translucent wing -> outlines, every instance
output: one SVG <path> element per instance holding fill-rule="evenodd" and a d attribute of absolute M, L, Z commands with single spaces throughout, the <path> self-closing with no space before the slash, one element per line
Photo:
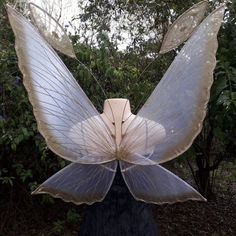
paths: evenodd
<path fill-rule="evenodd" d="M 124 149 L 128 149 L 130 154 L 140 154 L 149 159 L 157 163 L 162 163 L 174 158 L 184 152 L 192 143 L 194 139 L 201 129 L 203 120 L 205 116 L 207 103 L 210 95 L 210 90 L 213 80 L 213 72 L 216 62 L 215 56 L 217 48 L 217 35 L 224 13 L 224 7 L 221 6 L 205 19 L 187 42 L 175 59 L 167 71 L 162 79 L 130 125 L 127 129 L 125 136 L 122 141 L 121 145 Z M 145 131 L 140 135 L 139 127 L 146 127 Z M 141 164 L 138 160 L 134 161 L 126 160 L 136 164 Z M 141 149 L 143 143 L 147 146 Z M 152 124 L 149 129 L 147 123 Z"/>
<path fill-rule="evenodd" d="M 203 1 L 201 2 L 196 4 L 189 9 L 185 12 L 179 17 L 177 19 L 171 26 L 165 36 L 160 50 L 160 53 L 165 53 L 175 48 L 181 44 L 186 40 L 187 40 L 192 33 L 202 20 L 206 11 L 206 9 L 208 5 L 207 1 Z"/>
<path fill-rule="evenodd" d="M 30 101 L 33 106 L 33 110 L 36 118 L 39 130 L 44 137 L 50 149 L 60 156 L 73 162 L 86 163 L 100 163 L 107 162 L 112 160 L 110 153 L 113 153 L 114 142 L 108 129 L 100 117 L 99 114 L 71 74 L 52 48 L 48 45 L 33 26 L 21 15 L 12 8 L 8 7 L 8 14 L 16 39 L 16 49 L 19 60 L 19 66 L 23 74 L 24 78 L 23 82 L 28 92 Z"/>
<path fill-rule="evenodd" d="M 73 48 L 73 47 L 69 38 L 63 27 L 61 26 L 57 20 L 44 10 L 35 4 L 33 3 L 29 3 L 30 15 L 32 20 L 34 24 L 38 29 L 40 33 L 49 44 L 57 50 L 66 55 L 73 58 L 76 58 Z"/>
<path fill-rule="evenodd" d="M 96 165 L 92 164 L 83 164 L 73 163 L 67 166 L 58 172 L 48 179 L 35 190 L 32 194 L 40 194 L 47 193 L 53 196 L 53 197 L 60 198 L 67 202 L 72 202 L 75 204 L 83 204 L 81 203 L 91 204 L 95 202 L 98 202 L 103 200 L 110 188 L 114 178 L 116 171 L 117 165 L 117 161 L 113 161 L 109 163 Z"/>
<path fill-rule="evenodd" d="M 144 202 L 159 204 L 180 202 L 190 200 L 195 200 L 206 201 L 206 199 L 193 188 L 188 184 L 172 173 L 159 165 L 151 165 L 147 166 L 139 165 L 135 165 L 120 161 L 122 175 L 130 191 L 136 200 L 146 201 Z"/>

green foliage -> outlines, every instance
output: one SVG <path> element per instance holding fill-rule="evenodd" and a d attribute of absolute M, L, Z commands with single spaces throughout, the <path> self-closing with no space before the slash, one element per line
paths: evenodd
<path fill-rule="evenodd" d="M 76 226 L 80 220 L 80 216 L 75 210 L 71 209 L 69 209 L 66 214 L 65 219 L 61 220 L 57 220 L 53 222 L 52 233 L 54 235 L 66 235 L 65 233 L 67 229 L 72 227 L 72 228 Z"/>
<path fill-rule="evenodd" d="M 10 177 L 6 176 L 4 177 L 0 177 L 0 179 L 3 185 L 4 184 L 8 184 L 12 186 L 13 186 L 13 183 L 14 177 Z"/>
<path fill-rule="evenodd" d="M 103 102 L 106 98 L 119 97 L 125 97 L 131 100 L 131 104 L 135 107 L 142 96 L 147 96 L 153 88 L 155 84 L 142 76 L 140 78 L 141 70 L 125 61 L 122 53 L 115 51 L 114 47 L 106 41 L 108 38 L 104 38 L 104 42 L 100 41 L 101 48 L 98 49 L 79 44 L 75 45 L 75 51 L 78 58 L 81 61 L 86 65 L 86 69 L 83 65 L 78 65 L 78 63 L 71 61 L 67 64 L 79 82 L 79 83 L 96 107 L 101 111 Z M 91 70 L 99 82 L 100 86 L 96 82 L 91 74 Z M 101 88 L 102 87 L 106 94 L 105 96 Z"/>
<path fill-rule="evenodd" d="M 65 221 L 63 220 L 58 220 L 54 222 L 53 221 L 53 225 L 52 232 L 58 234 L 62 234 L 64 230 L 65 226 Z"/>
<path fill-rule="evenodd" d="M 144 56 L 150 53 L 157 53 L 162 39 L 163 34 L 167 29 L 169 20 L 173 21 L 176 17 L 176 13 L 180 14 L 195 2 L 199 2 L 196 0 L 174 0 L 166 2 L 167 1 L 125 1 L 117 0 L 113 3 L 101 0 L 95 1 L 87 1 L 79 0 L 78 5 L 80 9 L 79 22 L 81 26 L 77 29 L 77 33 L 81 41 L 84 43 L 91 42 L 89 43 L 96 46 L 97 37 L 91 37 L 91 35 L 98 35 L 99 38 L 101 34 L 105 33 L 110 40 L 116 47 L 125 43 L 126 45 L 126 50 L 130 52 L 140 53 Z"/>
<path fill-rule="evenodd" d="M 69 210 L 67 213 L 66 220 L 68 224 L 76 224 L 80 219 L 80 215 L 74 210 Z"/>

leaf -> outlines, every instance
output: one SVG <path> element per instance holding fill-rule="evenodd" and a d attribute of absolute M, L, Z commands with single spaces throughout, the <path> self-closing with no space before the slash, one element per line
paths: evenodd
<path fill-rule="evenodd" d="M 224 78 L 220 78 L 216 80 L 213 84 L 211 92 L 211 101 L 214 101 L 220 94 L 223 90 L 227 88 L 227 82 Z"/>
<path fill-rule="evenodd" d="M 2 182 L 2 184 L 8 184 L 12 186 L 13 186 L 13 180 L 16 178 L 12 177 L 0 177 L 0 179 Z"/>
<path fill-rule="evenodd" d="M 67 213 L 67 222 L 73 224 L 79 223 L 78 222 L 80 218 L 80 215 L 74 210 L 69 210 Z"/>

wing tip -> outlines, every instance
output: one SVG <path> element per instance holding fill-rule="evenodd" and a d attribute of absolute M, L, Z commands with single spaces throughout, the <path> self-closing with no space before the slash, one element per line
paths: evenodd
<path fill-rule="evenodd" d="M 188 14 L 188 13 L 197 8 L 202 7 L 204 13 L 204 15 L 208 6 L 208 1 L 206 0 L 204 0 L 200 2 L 195 4 L 192 6 L 187 10 L 180 15 L 170 26 L 167 32 L 164 37 L 161 47 L 159 51 L 159 54 L 164 54 L 176 48 L 180 45 L 187 40 L 181 41 L 173 46 L 169 46 L 169 47 L 166 45 L 167 39 L 169 35 L 173 28 L 179 20 Z M 188 34 L 190 35 L 193 33 L 191 32 Z M 201 22 L 203 18 L 201 18 L 200 22 Z"/>
<path fill-rule="evenodd" d="M 152 200 L 148 200 L 143 197 L 143 198 L 136 197 L 134 194 L 132 194 L 135 200 L 140 201 L 151 204 L 160 205 L 168 204 L 169 205 L 180 203 L 183 203 L 189 201 L 208 202 L 206 201 L 208 200 L 201 195 L 201 194 L 196 191 L 195 196 L 188 196 L 190 197 L 184 196 L 184 197 L 171 200 L 164 199 L 162 200 L 156 200 L 158 201 Z"/>
<path fill-rule="evenodd" d="M 52 197 L 55 198 L 60 199 L 65 202 L 68 203 L 72 203 L 76 205 L 80 205 L 84 204 L 91 205 L 97 202 L 102 202 L 104 199 L 106 195 L 101 198 L 94 198 L 94 199 L 89 201 L 87 200 L 83 200 L 79 201 L 74 198 L 73 196 L 69 196 L 69 195 L 57 192 L 58 193 L 54 193 L 50 190 L 41 185 L 37 188 L 32 192 L 31 191 L 31 195 L 48 194 Z"/>
<path fill-rule="evenodd" d="M 5 6 L 8 16 L 10 16 L 15 12 L 16 12 L 13 6 L 9 4 L 5 4 L 7 5 Z"/>
<path fill-rule="evenodd" d="M 28 3 L 29 7 L 31 19 L 43 38 L 54 48 L 58 51 L 74 59 L 77 59 L 70 39 L 65 30 L 56 18 L 55 18 L 49 13 L 47 11 L 36 4 L 32 2 Z M 36 19 L 34 11 L 36 9 L 42 12 L 48 17 L 57 25 L 57 29 L 59 28 L 64 35 L 64 36 L 66 39 L 66 41 L 64 43 L 63 47 L 55 41 L 48 37 L 47 36 L 41 28 Z M 64 47 L 65 43 L 67 47 Z"/>

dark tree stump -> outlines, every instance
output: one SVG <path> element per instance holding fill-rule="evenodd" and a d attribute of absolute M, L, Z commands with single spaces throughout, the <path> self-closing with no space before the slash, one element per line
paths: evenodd
<path fill-rule="evenodd" d="M 107 195 L 103 202 L 94 204 L 86 208 L 85 216 L 82 222 L 80 229 L 79 236 L 159 236 L 159 231 L 158 226 L 153 217 L 151 205 L 144 203 L 145 202 L 136 201 L 130 193 L 123 179 L 119 169 L 118 169 L 113 183 L 110 190 Z"/>

